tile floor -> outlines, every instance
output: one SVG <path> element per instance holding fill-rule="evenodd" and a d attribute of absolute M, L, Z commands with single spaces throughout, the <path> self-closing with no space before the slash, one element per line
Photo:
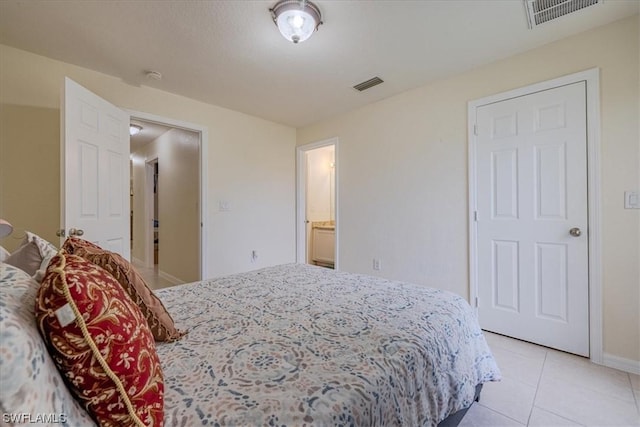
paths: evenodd
<path fill-rule="evenodd" d="M 640 376 L 593 364 L 587 359 L 487 332 L 486 337 L 503 375 L 502 382 L 485 384 L 479 403 L 473 404 L 459 427 L 484 426 L 542 426 L 546 427 L 565 426 L 640 426 Z"/>
<path fill-rule="evenodd" d="M 150 288 L 155 290 L 164 288 L 169 287 L 174 285 L 173 283 L 159 276 L 158 271 L 158 265 L 156 264 L 154 268 L 149 268 L 142 265 L 134 261 L 133 264 L 136 270 L 143 278 Z"/>
<path fill-rule="evenodd" d="M 588 359 L 487 332 L 486 337 L 503 375 L 502 382 L 485 384 L 479 403 L 474 404 L 461 422 L 460 427 L 484 426 L 488 427 L 519 426 L 554 427 L 564 426 L 625 427 L 640 426 L 640 376 L 593 364 Z M 158 275 L 157 268 L 148 268 L 133 264 L 152 289 L 160 289 L 173 284 Z"/>

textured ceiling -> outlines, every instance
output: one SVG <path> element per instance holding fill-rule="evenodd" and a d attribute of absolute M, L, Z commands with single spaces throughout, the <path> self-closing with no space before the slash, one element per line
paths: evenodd
<path fill-rule="evenodd" d="M 446 76 L 473 68 L 636 13 L 640 10 L 640 0 L 609 0 L 531 30 L 527 28 L 525 9 L 521 0 L 500 0 L 352 1 L 316 0 L 323 14 L 324 25 L 306 42 L 295 45 L 282 38 L 271 20 L 268 10 L 276 1 L 63 1 L 21 1 L 1 0 L 0 5 L 0 43 L 115 76 L 132 85 L 146 85 L 295 127 L 299 127 L 368 104 Z M 374 76 L 382 77 L 385 83 L 361 93 L 351 87 Z M 161 81 L 148 80 L 144 70 L 158 70 L 164 75 Z"/>

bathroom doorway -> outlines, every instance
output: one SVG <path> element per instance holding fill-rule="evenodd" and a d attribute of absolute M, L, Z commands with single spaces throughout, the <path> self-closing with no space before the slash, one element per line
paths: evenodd
<path fill-rule="evenodd" d="M 297 147 L 297 162 L 298 188 L 297 192 L 298 210 L 297 262 L 335 269 L 338 261 L 337 252 L 337 176 L 337 138 L 332 139 Z"/>

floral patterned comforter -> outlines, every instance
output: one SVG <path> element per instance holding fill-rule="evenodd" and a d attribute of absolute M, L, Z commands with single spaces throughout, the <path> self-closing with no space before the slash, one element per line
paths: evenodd
<path fill-rule="evenodd" d="M 411 284 L 297 264 L 290 264 L 157 291 L 179 327 L 190 331 L 182 340 L 171 343 L 156 343 L 165 378 L 165 425 L 170 426 L 215 425 L 240 426 L 274 425 L 281 426 L 319 425 L 392 426 L 433 426 L 451 414 L 471 405 L 477 383 L 500 380 L 500 374 L 473 312 L 465 300 L 451 293 Z"/>

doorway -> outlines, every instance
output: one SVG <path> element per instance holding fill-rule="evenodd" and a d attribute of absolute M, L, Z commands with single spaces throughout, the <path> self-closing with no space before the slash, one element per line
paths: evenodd
<path fill-rule="evenodd" d="M 207 179 L 208 131 L 206 127 L 191 123 L 162 117 L 147 113 L 121 109 L 65 76 L 61 101 L 61 152 L 65 154 L 61 162 L 61 214 L 60 229 L 67 230 L 75 229 L 91 237 L 92 241 L 131 260 L 131 221 L 136 219 L 131 217 L 130 201 L 135 198 L 136 189 L 131 187 L 129 173 L 141 159 L 132 159 L 130 147 L 131 139 L 131 124 L 137 120 L 190 131 L 197 136 L 197 156 L 198 184 L 193 186 L 197 202 L 192 208 L 198 217 L 195 223 L 198 255 L 194 258 L 198 266 L 195 280 L 208 277 L 209 273 L 206 262 L 208 250 L 206 241 L 202 236 L 208 232 L 207 205 L 201 202 L 207 193 Z M 79 155 L 88 167 L 78 168 Z M 143 218 L 145 231 L 152 223 Z M 95 149 L 95 147 L 109 147 L 108 151 Z M 110 145 L 102 143 L 105 138 L 110 141 Z M 84 177 L 79 176 L 79 171 L 88 175 Z M 173 232 L 180 233 L 179 225 Z M 141 165 L 144 171 L 144 159 Z"/>
<path fill-rule="evenodd" d="M 158 265 L 160 247 L 159 232 L 159 162 L 157 158 L 147 163 L 148 172 L 147 177 L 150 173 L 152 178 L 148 179 L 149 186 L 154 188 L 149 188 L 145 195 L 147 199 L 147 204 L 151 205 L 150 213 L 152 212 L 151 218 L 153 230 L 150 241 L 153 248 L 153 266 Z M 146 263 L 150 265 L 151 258 L 150 256 Z"/>
<path fill-rule="evenodd" d="M 596 363 L 602 363 L 601 285 L 598 207 L 600 198 L 598 182 L 599 172 L 597 165 L 598 142 L 598 71 L 591 70 L 481 99 L 469 103 L 469 207 L 471 299 L 477 307 L 481 328 L 517 338 L 589 357 Z"/>
<path fill-rule="evenodd" d="M 338 142 L 337 138 L 330 139 L 297 147 L 297 262 L 315 265 L 328 268 L 337 269 L 338 265 L 338 249 L 337 194 L 338 165 L 336 160 L 338 152 Z"/>
<path fill-rule="evenodd" d="M 131 156 L 133 164 L 133 191 L 132 204 L 134 235 L 132 258 L 139 264 L 156 273 L 163 285 L 184 283 L 200 280 L 202 276 L 202 258 L 201 183 L 202 141 L 200 132 L 169 123 L 132 118 L 132 122 L 142 128 L 139 133 L 131 138 Z"/>

